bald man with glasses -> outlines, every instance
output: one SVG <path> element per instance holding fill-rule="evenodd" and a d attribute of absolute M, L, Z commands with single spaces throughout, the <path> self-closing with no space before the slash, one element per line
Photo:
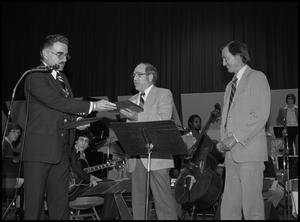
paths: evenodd
<path fill-rule="evenodd" d="M 170 120 L 172 116 L 173 105 L 173 97 L 171 92 L 169 89 L 161 88 L 155 86 L 158 74 L 157 69 L 152 65 L 148 63 L 139 63 L 131 76 L 133 78 L 133 82 L 138 93 L 130 98 L 131 101 L 143 107 L 144 111 L 139 113 L 128 110 L 121 110 L 121 113 L 127 117 L 127 122 L 135 121 L 140 122 L 151 121 Z M 169 170 L 174 167 L 174 163 L 172 155 L 163 155 L 157 156 L 154 152 L 151 159 L 150 187 L 155 206 L 156 213 L 158 220 L 176 220 L 177 216 L 175 200 L 171 192 Z M 141 220 L 145 219 L 145 206 L 146 186 L 147 164 L 147 155 L 133 156 L 128 161 L 128 170 L 132 175 L 132 195 L 133 217 L 134 220 Z"/>

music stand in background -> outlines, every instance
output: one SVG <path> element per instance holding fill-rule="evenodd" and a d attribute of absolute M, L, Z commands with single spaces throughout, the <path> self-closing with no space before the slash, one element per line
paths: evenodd
<path fill-rule="evenodd" d="M 282 138 L 283 136 L 282 131 L 283 133 L 283 129 L 286 127 L 282 126 L 274 126 L 273 128 L 274 134 L 276 138 Z M 298 134 L 298 126 L 287 126 L 286 129 L 287 127 L 287 131 L 288 135 L 294 135 Z"/>
<path fill-rule="evenodd" d="M 111 123 L 111 127 L 114 131 L 118 138 L 127 155 L 147 155 L 147 171 L 146 192 L 145 215 L 145 219 L 148 220 L 149 204 L 149 187 L 150 181 L 151 159 L 151 154 L 154 153 L 159 156 L 159 155 L 170 154 L 170 155 L 183 154 L 181 155 L 187 154 L 187 149 L 177 128 L 174 122 L 170 120 L 165 120 L 163 121 L 139 122 L 131 122 L 127 123 L 119 122 Z"/>

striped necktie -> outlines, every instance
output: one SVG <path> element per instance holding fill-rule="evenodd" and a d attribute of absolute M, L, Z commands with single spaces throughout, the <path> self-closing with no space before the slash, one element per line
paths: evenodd
<path fill-rule="evenodd" d="M 230 98 L 228 108 L 228 111 L 230 107 L 236 90 L 237 81 L 237 77 L 235 76 L 232 81 L 231 88 Z"/>
<path fill-rule="evenodd" d="M 63 90 L 66 96 L 67 98 L 69 94 L 69 92 L 62 77 L 58 71 L 57 74 L 56 78 L 62 87 Z"/>
<path fill-rule="evenodd" d="M 142 92 L 140 95 L 140 101 L 139 106 L 142 107 L 143 107 L 144 103 L 145 102 L 143 97 L 145 96 L 145 92 Z"/>
<path fill-rule="evenodd" d="M 229 101 L 227 113 L 225 125 L 225 129 L 227 125 L 227 123 L 228 114 L 233 98 L 236 90 L 237 80 L 238 80 L 236 76 L 234 76 L 234 78 L 232 80 L 231 87 L 231 91 Z"/>

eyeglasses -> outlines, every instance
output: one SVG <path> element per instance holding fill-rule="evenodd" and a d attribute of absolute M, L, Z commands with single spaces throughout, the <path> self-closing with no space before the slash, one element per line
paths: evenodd
<path fill-rule="evenodd" d="M 131 79 L 132 78 L 135 78 L 135 76 L 139 76 L 137 77 L 140 78 L 144 75 L 148 75 L 148 73 L 141 73 L 138 72 L 130 74 Z"/>
<path fill-rule="evenodd" d="M 66 54 L 62 52 L 54 52 L 50 50 L 49 50 L 51 53 L 57 56 L 59 60 L 62 60 L 65 56 L 68 61 L 69 59 L 70 61 L 71 57 L 67 52 Z"/>

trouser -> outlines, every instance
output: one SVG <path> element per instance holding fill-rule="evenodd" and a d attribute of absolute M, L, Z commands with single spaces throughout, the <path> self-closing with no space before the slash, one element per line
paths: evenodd
<path fill-rule="evenodd" d="M 68 220 L 69 218 L 68 184 L 69 176 L 69 162 L 66 157 L 57 164 L 53 164 L 40 162 L 26 161 L 24 163 L 24 172 L 25 212 L 25 220 L 33 220 L 44 219 L 40 217 L 42 217 L 44 208 L 44 201 L 46 195 L 47 201 L 48 211 L 50 220 Z"/>
<path fill-rule="evenodd" d="M 252 162 L 238 163 L 234 162 L 231 158 L 225 159 L 225 165 L 226 171 L 224 192 L 222 197 L 221 210 L 221 220 L 242 220 L 242 212 L 246 220 L 252 219 L 259 220 L 265 220 L 264 209 L 264 202 L 262 194 L 263 184 L 263 180 L 264 162 Z"/>
<path fill-rule="evenodd" d="M 155 206 L 156 214 L 159 220 L 177 220 L 177 215 L 175 201 L 174 197 L 171 192 L 169 169 L 163 169 L 159 170 L 150 171 L 150 186 Z M 146 191 L 147 171 L 139 158 L 136 162 L 136 167 L 132 174 L 132 198 L 133 216 L 134 220 L 141 220 L 145 219 L 145 205 Z"/>

